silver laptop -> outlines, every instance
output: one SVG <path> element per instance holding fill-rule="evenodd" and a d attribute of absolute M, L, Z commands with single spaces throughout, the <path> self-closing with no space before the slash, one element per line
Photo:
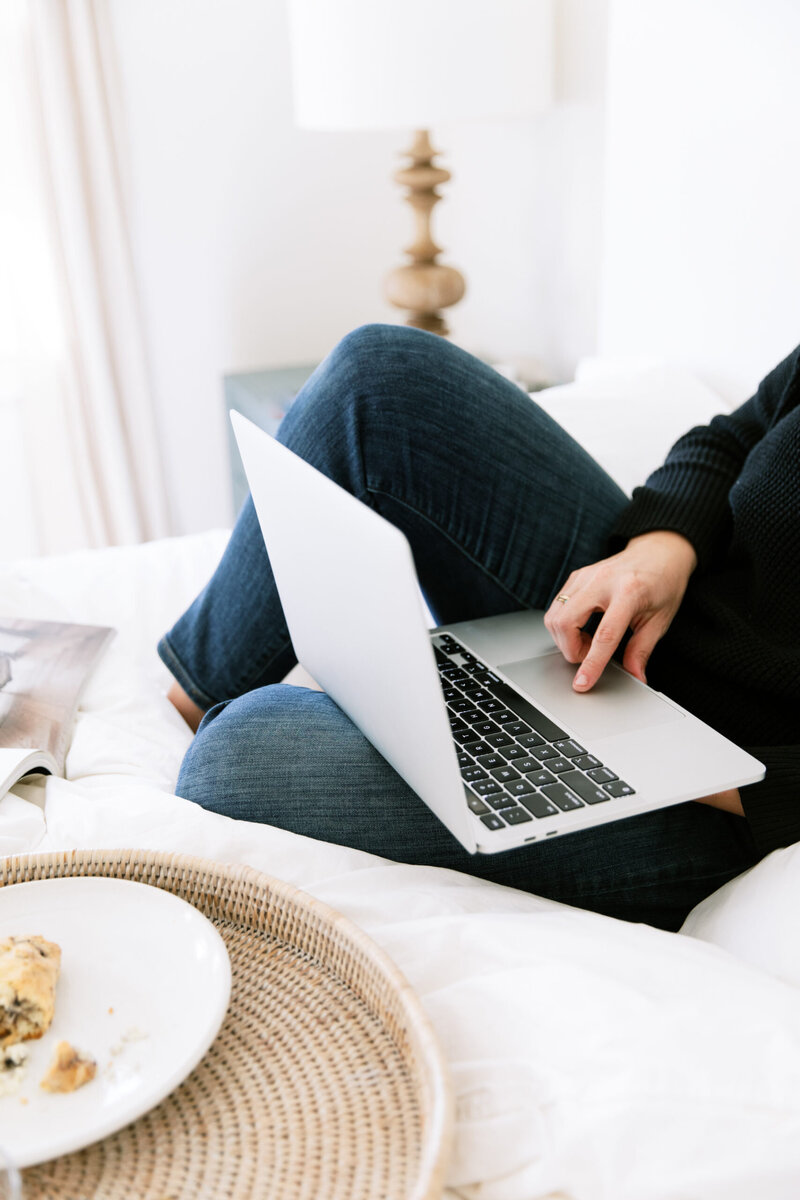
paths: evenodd
<path fill-rule="evenodd" d="M 493 853 L 732 788 L 764 777 L 762 764 L 670 700 L 636 680 L 612 662 L 591 692 L 577 695 L 571 687 L 575 669 L 556 651 L 539 611 L 526 610 L 429 629 L 408 541 L 399 530 L 235 411 L 230 414 L 292 641 L 299 661 L 469 852 Z"/>

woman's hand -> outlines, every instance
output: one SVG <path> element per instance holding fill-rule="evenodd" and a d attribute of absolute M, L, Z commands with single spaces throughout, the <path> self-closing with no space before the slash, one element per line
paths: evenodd
<path fill-rule="evenodd" d="M 632 675 L 644 682 L 646 665 L 654 647 L 667 630 L 683 598 L 690 576 L 696 565 L 696 554 L 690 542 L 677 532 L 658 530 L 631 539 L 625 549 L 613 556 L 572 572 L 559 592 L 567 601 L 555 600 L 545 615 L 545 625 L 567 661 L 581 664 L 573 682 L 575 691 L 586 692 L 594 686 L 629 628 L 633 631 L 623 656 L 622 665 Z M 594 613 L 603 614 L 593 636 L 583 631 L 583 627 Z"/>

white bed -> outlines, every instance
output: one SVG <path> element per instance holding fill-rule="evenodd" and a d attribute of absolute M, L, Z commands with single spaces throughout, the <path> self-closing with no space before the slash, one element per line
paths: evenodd
<path fill-rule="evenodd" d="M 180 851 L 263 869 L 320 897 L 358 923 L 393 957 L 418 991 L 443 1043 L 457 1099 L 457 1145 L 448 1180 L 452 1195 L 483 1200 L 754 1200 L 796 1200 L 800 1187 L 800 963 L 795 916 L 800 895 L 800 847 L 778 852 L 698 907 L 677 935 L 598 917 L 441 869 L 410 867 L 266 827 L 220 818 L 172 795 L 172 786 L 191 735 L 164 696 L 169 677 L 155 654 L 156 639 L 203 584 L 222 550 L 227 534 L 221 531 L 151 544 L 6 565 L 0 568 L 0 612 L 113 624 L 120 632 L 86 692 L 68 759 L 68 776 L 19 785 L 0 802 L 0 854 L 91 848 L 132 847 Z M 643 460 L 655 463 L 677 433 L 721 407 L 718 399 L 689 375 L 655 369 L 635 373 L 586 369 L 580 382 L 541 397 L 566 424 L 593 429 L 590 446 L 627 487 L 638 477 Z"/>

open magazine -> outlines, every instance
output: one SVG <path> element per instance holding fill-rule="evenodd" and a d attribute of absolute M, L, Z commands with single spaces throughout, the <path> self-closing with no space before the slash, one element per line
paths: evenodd
<path fill-rule="evenodd" d="M 63 775 L 66 755 L 81 693 L 90 674 L 115 632 L 109 627 L 0 617 L 0 798 L 23 776 L 35 771 Z"/>

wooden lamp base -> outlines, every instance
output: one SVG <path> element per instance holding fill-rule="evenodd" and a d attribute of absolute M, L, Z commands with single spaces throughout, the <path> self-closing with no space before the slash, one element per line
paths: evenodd
<path fill-rule="evenodd" d="M 409 189 L 405 198 L 413 209 L 416 223 L 416 239 L 405 251 L 412 260 L 410 264 L 393 269 L 386 277 L 385 292 L 387 298 L 394 306 L 411 311 L 406 324 L 445 336 L 450 333 L 439 310 L 455 304 L 465 294 L 465 280 L 458 270 L 435 261 L 442 250 L 432 239 L 430 227 L 432 209 L 441 198 L 435 187 L 451 178 L 450 172 L 434 165 L 433 159 L 440 152 L 433 150 L 427 130 L 415 132 L 414 141 L 408 153 L 412 164 L 394 173 L 395 180 Z"/>

